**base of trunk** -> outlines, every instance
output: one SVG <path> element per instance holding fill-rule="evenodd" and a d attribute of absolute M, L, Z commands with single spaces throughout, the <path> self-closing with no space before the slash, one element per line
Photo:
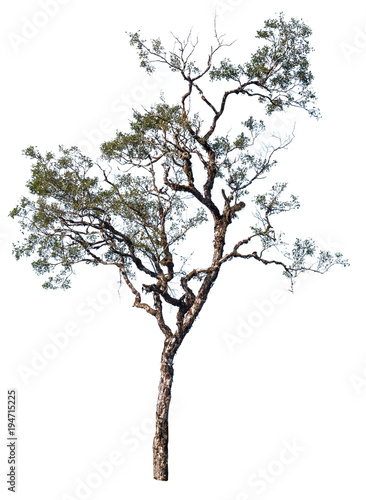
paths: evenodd
<path fill-rule="evenodd" d="M 173 378 L 173 356 L 169 350 L 165 348 L 162 355 L 161 370 L 156 415 L 156 430 L 153 445 L 153 475 L 154 479 L 162 481 L 168 481 L 168 419 L 171 396 L 171 390 Z"/>
<path fill-rule="evenodd" d="M 155 436 L 153 444 L 153 475 L 154 479 L 162 481 L 168 481 L 168 436 Z"/>

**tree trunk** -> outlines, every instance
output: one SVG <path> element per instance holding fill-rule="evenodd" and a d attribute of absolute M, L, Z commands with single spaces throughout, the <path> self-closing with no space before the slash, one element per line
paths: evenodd
<path fill-rule="evenodd" d="M 173 360 L 174 354 L 168 350 L 166 345 L 165 345 L 161 360 L 161 372 L 156 413 L 156 430 L 153 445 L 153 467 L 154 479 L 164 481 L 168 481 L 168 416 L 171 397 L 171 390 L 173 378 Z"/>

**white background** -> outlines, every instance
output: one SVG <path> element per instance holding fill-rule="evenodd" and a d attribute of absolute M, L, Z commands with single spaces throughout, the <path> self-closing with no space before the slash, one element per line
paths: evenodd
<path fill-rule="evenodd" d="M 140 29 L 146 38 L 158 36 L 169 40 L 169 30 L 184 37 L 192 25 L 205 41 L 212 30 L 215 1 L 174 3 L 170 1 L 136 2 L 70 0 L 57 3 L 58 11 L 47 17 L 40 1 L 21 1 L 1 4 L 2 118 L 0 250 L 2 269 L 1 402 L 1 496 L 10 495 L 6 490 L 6 390 L 15 387 L 18 392 L 18 498 L 45 500 L 78 498 L 109 499 L 184 499 L 241 500 L 258 498 L 280 500 L 365 498 L 366 432 L 366 334 L 364 324 L 364 186 L 365 176 L 364 143 L 366 35 L 366 16 L 358 0 L 339 5 L 310 0 L 306 2 L 236 0 L 217 2 L 218 29 L 237 41 L 232 50 L 233 61 L 244 62 L 255 48 L 255 32 L 266 20 L 282 10 L 287 17 L 302 17 L 313 29 L 312 69 L 323 119 L 318 122 L 304 114 L 298 115 L 295 140 L 281 156 L 280 172 L 289 181 L 291 192 L 299 194 L 303 207 L 290 218 L 289 233 L 302 237 L 313 236 L 332 251 L 341 250 L 352 265 L 301 281 L 295 294 L 287 293 L 280 271 L 240 262 L 227 267 L 215 286 L 205 308 L 176 356 L 170 429 L 170 477 L 167 484 L 152 480 L 152 431 L 158 382 L 162 336 L 152 318 L 141 310 L 132 309 L 133 298 L 123 286 L 118 294 L 110 291 L 118 276 L 103 269 L 80 269 L 69 292 L 42 290 L 42 279 L 33 273 L 29 258 L 16 262 L 11 254 L 12 244 L 20 237 L 17 223 L 6 216 L 25 192 L 31 166 L 20 151 L 31 144 L 43 150 L 55 150 L 59 144 L 84 146 L 92 156 L 97 154 L 97 143 L 112 137 L 115 130 L 126 128 L 130 105 L 121 106 L 123 95 L 137 108 L 157 101 L 161 87 L 154 80 L 147 81 L 125 32 Z M 104 469 L 109 476 L 100 480 L 94 467 L 119 452 L 125 463 Z M 282 464 L 285 446 L 295 441 L 302 450 Z M 160 84 L 170 98 L 176 96 L 174 79 L 165 76 Z M 52 333 L 60 339 L 76 330 L 63 348 L 50 347 Z M 262 488 L 252 482 L 262 467 L 269 475 Z M 281 304 L 273 304 L 273 290 L 282 290 Z M 237 335 L 256 322 L 244 340 Z M 237 338 L 229 350 L 228 338 Z"/>

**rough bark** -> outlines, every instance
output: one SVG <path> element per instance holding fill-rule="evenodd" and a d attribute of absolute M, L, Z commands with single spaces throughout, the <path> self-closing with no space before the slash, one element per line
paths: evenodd
<path fill-rule="evenodd" d="M 172 335 L 170 330 L 166 331 L 166 327 L 161 315 L 156 316 L 160 327 L 166 336 L 164 347 L 161 359 L 161 370 L 156 413 L 156 430 L 153 445 L 153 467 L 154 479 L 164 481 L 168 481 L 168 441 L 169 437 L 168 428 L 168 421 L 169 409 L 171 398 L 171 391 L 173 379 L 173 363 L 174 357 L 182 342 L 189 331 L 207 299 L 208 294 L 216 279 L 219 273 L 220 267 L 219 262 L 222 257 L 227 227 L 230 221 L 226 220 L 216 220 L 215 225 L 214 248 L 212 265 L 207 272 L 199 291 L 188 309 L 182 306 L 180 312 L 177 317 L 177 331 Z M 188 288 L 186 283 L 186 293 Z M 157 307 L 157 311 L 161 310 Z"/>
<path fill-rule="evenodd" d="M 174 355 L 165 343 L 161 361 L 161 370 L 156 413 L 156 430 L 153 442 L 153 471 L 154 479 L 164 481 L 168 481 L 168 417 L 171 398 L 171 390 L 173 378 L 173 361 Z"/>

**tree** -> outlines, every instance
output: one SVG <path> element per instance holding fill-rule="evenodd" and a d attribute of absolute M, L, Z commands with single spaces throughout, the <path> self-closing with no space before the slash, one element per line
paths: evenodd
<path fill-rule="evenodd" d="M 299 274 L 308 271 L 322 274 L 335 264 L 348 265 L 342 254 L 319 250 L 312 239 L 296 239 L 291 251 L 281 232 L 275 230 L 273 220 L 276 215 L 300 208 L 298 198 L 293 195 L 283 198 L 287 183 L 277 182 L 266 192 L 254 190 L 276 165 L 275 154 L 290 144 L 293 136 L 284 139 L 268 136 L 264 121 L 248 116 L 237 133 L 218 134 L 223 117 L 228 114 L 228 103 L 236 99 L 258 100 L 267 115 L 293 107 L 302 108 L 317 119 L 316 97 L 311 87 L 313 78 L 309 64 L 311 30 L 301 20 L 291 19 L 287 22 L 281 13 L 278 18 L 267 20 L 257 35 L 262 44 L 246 63 L 235 64 L 227 57 L 214 66 L 217 51 L 232 46 L 214 31 L 215 45 L 210 49 L 206 65 L 200 68 L 192 58 L 199 43 L 189 34 L 185 40 L 174 37 L 174 48 L 167 52 L 159 38 L 146 42 L 138 32 L 129 34 L 131 45 L 137 49 L 141 66 L 150 74 L 158 63 L 164 64 L 180 78 L 185 87 L 183 95 L 178 103 L 171 105 L 163 98 L 148 109 L 134 110 L 129 132 L 117 132 L 115 138 L 101 145 L 101 156 L 96 160 L 89 159 L 76 147 L 60 147 L 58 155 L 51 152 L 41 154 L 35 146 L 24 149 L 25 155 L 32 160 L 31 177 L 27 184 L 30 195 L 22 198 L 9 215 L 19 220 L 25 239 L 14 246 L 15 258 L 35 255 L 32 265 L 37 273 L 50 275 L 43 286 L 50 289 L 70 287 L 70 278 L 77 263 L 114 266 L 134 296 L 134 306 L 143 309 L 155 318 L 164 338 L 156 415 L 156 432 L 153 443 L 154 479 L 168 480 L 168 417 L 173 377 L 173 361 L 179 348 L 203 307 L 223 265 L 235 259 L 254 260 L 262 264 L 279 266 L 292 285 Z M 210 261 L 203 265 L 193 264 L 186 251 L 179 253 L 183 246 L 194 249 L 195 228 L 208 223 L 213 234 Z M 255 219 L 244 228 L 232 223 L 244 213 L 250 216 L 250 209 Z M 166 320 L 172 309 L 175 313 L 173 323 Z M 213 98 L 209 97 L 210 88 L 218 89 Z M 228 235 L 236 241 L 230 246 L 226 242 Z M 260 139 L 266 140 L 257 148 Z"/>

